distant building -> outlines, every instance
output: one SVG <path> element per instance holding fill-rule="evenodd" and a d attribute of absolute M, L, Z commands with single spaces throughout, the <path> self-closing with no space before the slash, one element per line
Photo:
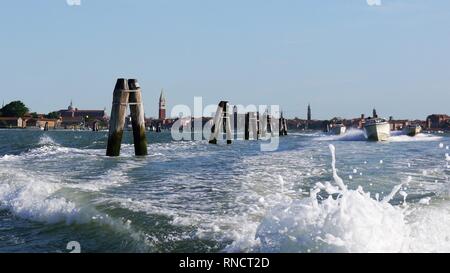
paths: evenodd
<path fill-rule="evenodd" d="M 426 120 L 427 128 L 430 129 L 450 129 L 450 116 L 443 114 L 431 114 L 433 115 L 429 115 Z"/>
<path fill-rule="evenodd" d="M 23 119 L 20 117 L 0 117 L 0 128 L 22 128 L 26 127 L 24 125 Z"/>
<path fill-rule="evenodd" d="M 159 102 L 159 120 L 165 120 L 166 118 L 166 99 L 164 94 L 164 90 L 161 90 L 161 92 Z"/>
<path fill-rule="evenodd" d="M 107 115 L 105 110 L 79 110 L 78 108 L 74 108 L 72 102 L 71 102 L 67 110 L 66 109 L 58 111 L 58 112 L 62 118 L 66 118 L 83 117 L 88 117 L 94 119 L 102 120 L 107 118 Z"/>
<path fill-rule="evenodd" d="M 82 110 L 73 107 L 72 100 L 67 109 L 60 110 L 58 112 L 62 120 L 61 126 L 65 128 L 78 128 L 83 126 L 86 127 L 90 127 L 96 124 L 100 123 L 107 124 L 108 117 L 105 110 Z"/>
<path fill-rule="evenodd" d="M 29 128 L 34 128 L 32 127 L 39 128 L 43 128 L 48 127 L 46 128 L 54 129 L 60 126 L 61 122 L 61 119 L 52 119 L 46 118 L 42 116 L 40 116 L 36 118 L 27 118 L 24 122 L 24 127 Z"/>
<path fill-rule="evenodd" d="M 391 116 L 389 119 L 390 128 L 392 131 L 401 130 L 405 128 L 407 126 L 411 124 L 412 123 L 408 120 L 393 120 L 395 119 Z"/>

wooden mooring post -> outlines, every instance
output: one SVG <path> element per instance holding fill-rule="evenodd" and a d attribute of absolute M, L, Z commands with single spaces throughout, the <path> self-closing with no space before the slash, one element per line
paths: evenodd
<path fill-rule="evenodd" d="M 279 136 L 286 136 L 288 133 L 287 124 L 287 120 L 285 118 L 281 117 L 279 120 Z"/>
<path fill-rule="evenodd" d="M 227 101 L 221 101 L 218 106 L 213 123 L 211 130 L 211 136 L 209 142 L 211 144 L 217 144 L 218 139 L 221 132 L 225 132 L 226 134 L 227 144 L 232 144 L 231 118 L 230 116 L 229 105 Z"/>
<path fill-rule="evenodd" d="M 284 135 L 285 136 L 289 135 L 288 134 L 288 132 L 287 119 L 283 118 Z"/>
<path fill-rule="evenodd" d="M 92 131 L 97 132 L 99 131 L 98 121 L 94 121 L 92 125 Z"/>
<path fill-rule="evenodd" d="M 259 113 L 253 112 L 247 112 L 245 116 L 245 135 L 244 139 L 249 141 L 250 137 L 250 131 L 252 136 L 253 140 L 259 140 L 260 130 L 259 117 Z"/>
<path fill-rule="evenodd" d="M 244 140 L 249 140 L 250 138 L 250 115 L 249 113 L 245 113 L 245 121 L 244 136 Z"/>
<path fill-rule="evenodd" d="M 128 84 L 130 91 L 129 98 L 129 102 L 133 135 L 135 151 L 135 156 L 145 156 L 148 154 L 147 149 L 147 140 L 145 130 L 145 118 L 143 105 L 142 100 L 142 95 L 140 85 L 136 79 L 128 79 Z"/>
<path fill-rule="evenodd" d="M 115 157 L 120 155 L 121 144 L 125 125 L 126 113 L 127 106 L 130 105 L 130 110 L 132 118 L 134 140 L 135 152 L 136 156 L 147 155 L 147 142 L 145 134 L 145 127 L 144 112 L 143 108 L 141 90 L 136 80 L 118 79 L 113 94 L 113 100 L 109 128 L 109 135 L 106 156 Z"/>
<path fill-rule="evenodd" d="M 272 119 L 270 115 L 267 115 L 267 133 L 271 133 L 269 134 L 273 135 L 272 128 Z"/>

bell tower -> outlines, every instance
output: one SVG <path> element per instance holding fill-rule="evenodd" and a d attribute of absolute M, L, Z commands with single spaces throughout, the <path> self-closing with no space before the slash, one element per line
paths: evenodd
<path fill-rule="evenodd" d="M 166 99 L 164 94 L 164 90 L 162 88 L 159 101 L 159 120 L 165 120 L 166 118 Z"/>

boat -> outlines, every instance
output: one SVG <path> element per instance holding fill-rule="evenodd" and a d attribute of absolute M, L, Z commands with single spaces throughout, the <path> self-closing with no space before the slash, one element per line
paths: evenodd
<path fill-rule="evenodd" d="M 365 135 L 368 140 L 379 141 L 385 141 L 389 139 L 390 135 L 390 125 L 386 119 L 380 118 L 369 118 L 365 120 L 364 129 Z"/>
<path fill-rule="evenodd" d="M 405 134 L 412 137 L 417 135 L 418 134 L 422 132 L 422 127 L 418 124 L 409 124 L 411 125 L 407 125 L 403 130 Z"/>
<path fill-rule="evenodd" d="M 330 126 L 329 133 L 333 135 L 340 135 L 345 134 L 347 128 L 346 127 L 342 122 L 338 122 L 338 123 L 333 124 Z"/>

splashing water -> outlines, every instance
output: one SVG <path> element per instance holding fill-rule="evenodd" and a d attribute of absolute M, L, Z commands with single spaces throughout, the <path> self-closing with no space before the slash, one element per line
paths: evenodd
<path fill-rule="evenodd" d="M 258 153 L 251 144 L 236 143 L 225 150 L 221 147 L 209 146 L 202 142 L 171 142 L 162 134 L 151 136 L 161 142 L 149 144 L 149 150 L 153 153 L 147 158 L 135 158 L 131 133 L 122 146 L 123 153 L 120 158 L 113 159 L 103 156 L 108 135 L 89 132 L 18 132 L 0 131 L 0 152 L 0 238 L 15 236 L 25 243 L 18 244 L 7 240 L 0 240 L 0 251 L 43 251 L 60 251 L 61 238 L 72 238 L 74 234 L 89 243 L 84 248 L 94 252 L 111 251 L 112 247 L 125 252 L 153 251 L 162 252 L 212 252 L 221 251 L 240 252 L 265 251 L 300 252 L 449 252 L 450 205 L 448 201 L 448 163 L 445 149 L 438 149 L 438 143 L 431 145 L 418 141 L 391 144 L 356 141 L 338 142 L 340 153 L 332 146 L 332 168 L 328 168 L 330 157 L 326 146 L 316 140 L 320 133 L 311 136 L 300 134 L 284 139 L 279 153 Z M 403 177 L 412 176 L 415 180 L 401 183 Z M 25 224 L 24 233 L 14 227 Z M 378 163 L 381 158 L 386 162 L 381 168 Z M 427 170 L 428 176 L 422 176 L 422 170 Z M 350 174 L 352 181 L 343 181 Z"/>
<path fill-rule="evenodd" d="M 286 204 L 274 207 L 266 216 L 259 227 L 256 236 L 261 242 L 260 251 L 267 252 L 400 252 L 421 251 L 444 252 L 450 250 L 449 240 L 450 236 L 448 206 L 443 210 L 417 208 L 415 211 L 407 206 L 403 207 L 394 206 L 389 203 L 400 190 L 404 183 L 397 186 L 381 202 L 374 199 L 360 187 L 355 190 L 348 190 L 343 181 L 336 173 L 335 146 L 329 145 L 332 156 L 333 179 L 340 188 L 318 186 L 311 191 L 309 198 L 298 200 L 291 200 Z M 323 189 L 330 195 L 324 200 L 320 202 L 318 195 Z M 425 227 L 431 224 L 435 225 L 425 231 Z M 415 219 L 414 224 L 409 224 L 411 219 Z M 402 192 L 402 196 L 406 199 L 406 193 Z M 430 204 L 428 198 L 426 204 Z"/>
<path fill-rule="evenodd" d="M 47 135 L 42 135 L 44 136 L 41 136 L 39 140 L 38 145 L 42 146 L 47 145 L 58 145 L 51 137 Z"/>

